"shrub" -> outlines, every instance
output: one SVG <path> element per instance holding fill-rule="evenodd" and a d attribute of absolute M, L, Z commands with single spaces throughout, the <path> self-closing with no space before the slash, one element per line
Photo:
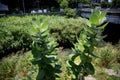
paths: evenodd
<path fill-rule="evenodd" d="M 105 21 L 106 19 L 105 14 L 106 16 L 106 11 L 102 11 L 101 13 L 98 9 L 95 9 L 90 16 L 90 20 L 84 20 L 84 22 L 88 25 L 82 29 L 84 30 L 82 30 L 80 35 L 77 40 L 77 43 L 74 44 L 74 48 L 71 50 L 73 50 L 73 54 L 70 55 L 68 61 L 67 60 L 68 66 L 72 72 L 72 75 L 71 75 L 73 79 L 74 80 L 84 80 L 84 76 L 86 76 L 90 74 L 91 75 L 93 75 L 95 72 L 95 70 L 91 61 L 92 61 L 92 57 L 96 57 L 94 53 L 93 53 L 95 45 L 96 46 L 98 46 L 98 42 L 100 41 L 102 32 L 104 29 L 106 25 L 107 24 L 103 25 L 102 24 L 99 28 L 98 25 L 99 25 Z"/>
<path fill-rule="evenodd" d="M 37 78 L 36 76 L 36 80 L 55 80 L 58 76 L 57 74 L 61 72 L 60 68 L 62 67 L 57 63 L 58 59 L 57 60 L 56 46 L 58 45 L 54 40 L 53 38 L 49 36 L 48 24 L 47 26 L 46 22 L 41 22 L 40 24 L 41 25 L 35 24 L 39 26 L 34 26 L 33 29 L 33 33 L 30 35 L 32 35 L 34 39 L 33 38 L 32 53 L 34 58 L 33 60 L 33 64 L 37 64 L 39 68 Z"/>
<path fill-rule="evenodd" d="M 0 62 L 0 80 L 9 80 L 7 79 L 12 80 L 14 80 L 15 77 L 18 77 L 20 79 L 26 78 L 30 75 L 32 78 L 32 80 L 34 80 L 37 74 L 37 71 L 38 67 L 34 65 L 34 67 L 31 62 L 31 61 L 33 58 L 32 54 L 30 53 L 32 52 L 27 52 L 27 53 L 20 55 L 16 54 L 15 56 L 15 54 L 8 57 L 3 58 Z"/>
<path fill-rule="evenodd" d="M 83 28 L 85 25 L 86 27 L 86 24 L 82 22 L 86 19 L 81 18 L 75 19 L 72 18 L 68 19 L 63 17 L 59 17 L 55 16 L 56 17 L 52 17 L 55 19 L 51 19 L 49 22 L 50 26 L 50 30 L 51 36 L 53 36 L 56 40 L 56 41 L 60 43 L 60 45 L 64 46 L 65 48 L 65 46 L 70 47 L 70 45 L 74 42 L 76 42 L 76 38 L 79 34 Z"/>
<path fill-rule="evenodd" d="M 4 18 L 0 19 L 0 38 L 1 36 L 0 43 L 0 56 L 7 55 L 10 53 L 18 51 L 18 50 L 30 48 L 30 43 L 31 45 L 32 40 L 31 36 L 30 36 L 28 31 L 29 29 L 30 22 L 26 23 L 28 22 L 23 22 L 21 18 L 17 17 L 7 17 L 9 18 Z"/>
<path fill-rule="evenodd" d="M 68 0 L 59 0 L 60 6 L 60 7 L 64 8 L 68 7 L 68 3 L 69 5 Z"/>
<path fill-rule="evenodd" d="M 49 25 L 50 33 L 51 35 L 49 36 L 53 36 L 56 40 L 58 42 L 62 44 L 63 47 L 63 44 L 68 45 L 67 47 L 68 47 L 70 43 L 71 44 L 76 41 L 76 37 L 80 32 L 85 25 L 86 27 L 86 23 L 82 22 L 85 20 L 82 18 L 77 18 L 77 19 L 61 17 L 59 16 L 48 16 L 38 15 L 35 15 L 31 16 L 15 17 L 10 17 L 0 18 L 0 38 L 1 36 L 0 43 L 0 54 L 1 56 L 6 55 L 10 54 L 8 53 L 17 52 L 19 50 L 24 49 L 24 50 L 28 48 L 29 50 L 31 47 L 30 43 L 31 45 L 32 39 L 30 33 L 32 33 L 32 28 L 31 28 L 33 25 L 33 21 L 37 23 L 39 23 L 42 18 L 45 22 L 46 20 L 50 26 Z"/>
<path fill-rule="evenodd" d="M 112 0 L 112 7 L 119 7 L 120 9 L 120 0 Z"/>
<path fill-rule="evenodd" d="M 103 7 L 107 8 L 109 4 L 107 1 L 102 1 L 101 6 L 101 7 L 105 8 Z"/>
<path fill-rule="evenodd" d="M 68 17 L 76 17 L 76 11 L 75 10 L 70 8 L 66 8 L 64 12 L 64 14 Z"/>
<path fill-rule="evenodd" d="M 90 0 L 83 0 L 79 1 L 85 4 L 89 4 L 90 2 Z"/>
<path fill-rule="evenodd" d="M 96 63 L 100 66 L 106 67 L 109 68 L 113 63 L 117 62 L 117 49 L 116 49 L 110 44 L 106 44 L 104 47 L 100 48 L 96 48 L 95 53 L 97 53 L 97 55 L 101 58 L 97 58 L 96 60 Z"/>

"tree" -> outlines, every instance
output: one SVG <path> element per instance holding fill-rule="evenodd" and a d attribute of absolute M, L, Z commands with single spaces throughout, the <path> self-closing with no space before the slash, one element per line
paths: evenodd
<path fill-rule="evenodd" d="M 61 8 L 67 8 L 69 4 L 68 0 L 57 0 L 57 1 L 59 4 Z"/>
<path fill-rule="evenodd" d="M 120 7 L 120 0 L 112 0 L 112 7 Z"/>

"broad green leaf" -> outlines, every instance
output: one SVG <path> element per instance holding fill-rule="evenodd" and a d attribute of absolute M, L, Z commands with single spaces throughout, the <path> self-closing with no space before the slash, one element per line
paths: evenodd
<path fill-rule="evenodd" d="M 61 67 L 60 65 L 55 65 L 55 72 L 57 73 L 61 73 L 62 72 L 61 69 L 60 71 Z"/>
<path fill-rule="evenodd" d="M 69 62 L 68 60 L 66 63 L 68 67 L 72 67 L 72 64 L 71 66 L 70 61 L 74 61 L 74 59 L 80 54 L 70 54 L 68 57 Z"/>
<path fill-rule="evenodd" d="M 109 23 L 105 23 L 105 24 L 97 28 L 100 29 L 105 29 L 105 28 L 108 24 Z"/>
<path fill-rule="evenodd" d="M 102 24 L 106 19 L 106 15 L 107 11 L 105 10 L 106 11 L 101 11 L 100 19 L 99 20 L 99 24 Z"/>
<path fill-rule="evenodd" d="M 81 41 L 80 43 L 79 41 L 78 49 L 82 52 L 85 50 L 84 46 Z"/>
<path fill-rule="evenodd" d="M 47 30 L 48 29 L 48 25 L 44 22 L 42 23 L 41 23 L 40 27 L 40 31 L 43 32 Z"/>
<path fill-rule="evenodd" d="M 105 17 L 107 13 L 107 10 L 105 10 L 101 12 L 101 17 Z"/>
<path fill-rule="evenodd" d="M 99 20 L 99 24 L 98 25 L 102 24 L 106 19 L 106 17 L 101 18 Z"/>
<path fill-rule="evenodd" d="M 33 26 L 31 31 L 30 32 L 31 35 L 35 35 L 40 31 L 35 27 Z"/>
<path fill-rule="evenodd" d="M 84 54 L 88 54 L 86 53 L 83 54 L 82 55 L 81 53 L 80 58 L 83 63 L 90 62 L 92 61 L 92 58 Z"/>
<path fill-rule="evenodd" d="M 106 11 L 99 12 L 101 11 L 99 9 L 95 9 L 90 16 L 90 20 L 91 24 L 95 25 L 96 26 L 100 25 L 101 24 L 106 20 L 106 16 L 104 15 L 106 15 Z"/>
<path fill-rule="evenodd" d="M 93 35 L 94 35 L 94 31 L 92 29 L 88 28 L 87 31 L 88 32 Z"/>
<path fill-rule="evenodd" d="M 100 12 L 98 10 L 94 10 L 90 16 L 90 20 L 91 24 L 97 26 L 99 23 L 99 18 Z"/>
<path fill-rule="evenodd" d="M 71 80 L 76 80 L 76 77 L 73 73 L 72 76 L 73 79 Z"/>
<path fill-rule="evenodd" d="M 96 54 L 95 56 L 95 53 L 89 53 L 90 55 L 94 57 L 99 58 Z"/>
<path fill-rule="evenodd" d="M 96 14 L 100 15 L 100 10 L 97 8 L 96 7 L 93 11 L 94 14 Z"/>
<path fill-rule="evenodd" d="M 93 75 L 95 72 L 95 70 L 92 64 L 90 63 L 85 63 L 84 66 L 87 73 Z"/>
<path fill-rule="evenodd" d="M 42 57 L 42 56 L 41 52 L 36 50 L 37 49 L 32 49 L 32 53 L 33 57 L 37 59 Z"/>
<path fill-rule="evenodd" d="M 83 18 L 82 21 L 83 23 L 90 27 L 91 27 L 91 22 L 87 19 Z"/>
<path fill-rule="evenodd" d="M 88 47 L 92 46 L 91 45 L 88 41 L 87 39 L 85 42 L 84 40 L 84 45 Z"/>
<path fill-rule="evenodd" d="M 45 38 L 48 36 L 49 32 L 47 31 L 45 31 L 41 33 L 41 36 Z"/>
<path fill-rule="evenodd" d="M 71 54 L 68 56 L 68 60 L 72 60 L 72 57 L 76 55 L 75 54 Z"/>
<path fill-rule="evenodd" d="M 43 79 L 45 75 L 45 71 L 44 70 L 40 70 L 37 76 L 36 80 L 43 80 Z"/>
<path fill-rule="evenodd" d="M 68 67 L 72 67 L 69 63 L 69 61 L 66 61 L 66 66 Z"/>
<path fill-rule="evenodd" d="M 80 56 L 78 56 L 74 59 L 74 63 L 77 65 L 79 65 L 81 62 Z"/>
<path fill-rule="evenodd" d="M 82 40 L 86 40 L 87 36 L 86 35 L 82 33 L 81 35 L 80 33 L 80 39 Z"/>

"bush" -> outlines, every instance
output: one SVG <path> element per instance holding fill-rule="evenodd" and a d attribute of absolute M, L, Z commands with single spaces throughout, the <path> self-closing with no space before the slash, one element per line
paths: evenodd
<path fill-rule="evenodd" d="M 33 20 L 36 24 L 40 25 L 39 23 L 42 18 L 45 21 L 47 21 L 50 27 L 50 32 L 51 36 L 53 36 L 56 40 L 58 42 L 62 44 L 68 45 L 66 46 L 69 47 L 69 44 L 73 44 L 71 43 L 76 41 L 76 38 L 78 34 L 79 34 L 82 29 L 82 28 L 86 26 L 86 22 L 85 24 L 84 21 L 86 19 L 80 18 L 75 19 L 71 18 L 68 18 L 56 16 L 50 16 L 34 15 L 32 16 L 15 17 L 12 17 L 0 18 L 0 35 L 1 39 L 0 40 L 0 56 L 4 56 L 9 54 L 13 52 L 17 52 L 17 51 L 22 49 L 26 50 L 24 49 L 30 49 L 31 47 L 30 43 L 31 45 L 32 39 L 30 33 L 32 33 L 32 28 L 30 27 L 35 26 L 37 25 L 33 24 Z"/>
<path fill-rule="evenodd" d="M 68 17 L 74 17 L 75 19 L 76 15 L 76 11 L 75 10 L 70 8 L 66 8 L 64 12 L 64 14 Z"/>
<path fill-rule="evenodd" d="M 68 3 L 69 4 L 67 0 L 60 0 L 59 4 L 60 2 L 60 7 L 64 8 L 68 7 Z"/>
<path fill-rule="evenodd" d="M 28 29 L 29 31 L 29 25 L 31 25 L 30 22 L 23 22 L 25 21 L 18 17 L 7 17 L 9 18 L 4 18 L 0 19 L 0 38 L 1 36 L 0 43 L 0 55 L 1 57 L 9 54 L 10 53 L 15 52 L 19 50 L 24 49 L 24 50 L 31 47 L 30 46 L 30 45 L 32 41 L 31 35 L 30 37 L 29 33 Z"/>
<path fill-rule="evenodd" d="M 56 17 L 58 16 L 54 17 L 54 19 L 51 19 L 49 23 L 50 25 L 50 30 L 51 36 L 53 36 L 56 40 L 56 41 L 60 43 L 61 46 L 67 47 L 71 47 L 73 42 L 76 42 L 76 38 L 80 33 L 83 28 L 83 27 L 87 26 L 85 22 L 84 24 L 83 21 L 86 19 L 80 18 L 76 19 L 70 18 L 69 19 L 62 17 Z"/>
<path fill-rule="evenodd" d="M 31 61 L 33 58 L 32 54 L 30 53 L 32 52 L 28 52 L 26 53 L 21 55 L 15 54 L 17 55 L 12 55 L 8 57 L 3 58 L 0 62 L 0 80 L 14 80 L 15 77 L 20 77 L 18 78 L 23 80 L 23 78 L 27 78 L 29 75 L 33 78 L 31 79 L 34 80 L 37 75 L 37 71 L 38 67 L 34 65 L 32 65 Z"/>
<path fill-rule="evenodd" d="M 120 9 L 120 0 L 112 0 L 112 7 L 119 7 Z"/>
<path fill-rule="evenodd" d="M 105 6 L 105 8 L 108 7 L 109 3 L 106 1 L 102 1 L 101 6 L 102 7 L 104 8 Z"/>
<path fill-rule="evenodd" d="M 95 60 L 98 65 L 101 66 L 108 68 L 110 68 L 110 67 L 113 63 L 117 62 L 117 51 L 118 53 L 117 49 L 116 49 L 110 44 L 106 44 L 104 47 L 100 48 L 96 48 L 95 53 L 101 58 L 99 58 Z"/>
<path fill-rule="evenodd" d="M 89 4 L 90 2 L 90 0 L 81 0 L 81 2 L 85 4 Z"/>

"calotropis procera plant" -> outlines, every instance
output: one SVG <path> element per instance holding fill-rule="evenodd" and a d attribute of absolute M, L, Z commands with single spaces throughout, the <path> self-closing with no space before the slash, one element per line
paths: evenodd
<path fill-rule="evenodd" d="M 33 64 L 37 64 L 39 68 L 38 74 L 36 78 L 36 80 L 54 80 L 58 77 L 57 73 L 61 72 L 60 70 L 61 66 L 57 64 L 57 60 L 58 61 L 55 47 L 58 45 L 54 40 L 53 38 L 49 36 L 48 24 L 47 26 L 46 22 L 41 21 L 43 22 L 39 23 L 41 24 L 39 25 L 34 24 L 37 26 L 33 27 L 33 31 L 32 33 L 33 37 L 32 52 L 34 58 L 33 63 Z"/>
<path fill-rule="evenodd" d="M 73 50 L 73 54 L 70 55 L 68 61 L 67 60 L 68 68 L 71 69 L 72 77 L 73 80 L 84 80 L 84 76 L 89 75 L 89 74 L 92 75 L 95 73 L 95 70 L 93 65 L 91 61 L 92 61 L 92 57 L 98 57 L 93 53 L 94 47 L 97 47 L 98 45 L 98 41 L 99 43 L 102 38 L 101 33 L 102 35 L 102 32 L 107 24 L 108 23 L 106 23 L 102 25 L 102 24 L 106 19 L 106 11 L 101 11 L 103 12 L 99 11 L 101 10 L 95 9 L 90 16 L 90 18 L 91 19 L 87 20 L 88 19 L 84 20 L 86 27 L 83 27 L 85 28 L 81 31 L 80 35 L 77 40 L 77 43 L 74 44 L 74 48 L 71 50 Z"/>

